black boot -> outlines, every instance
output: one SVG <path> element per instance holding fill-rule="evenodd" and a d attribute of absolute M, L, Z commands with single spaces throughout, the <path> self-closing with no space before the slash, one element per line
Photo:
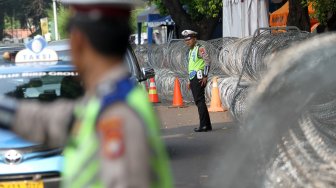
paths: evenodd
<path fill-rule="evenodd" d="M 212 128 L 210 127 L 202 127 L 198 128 L 195 128 L 194 131 L 197 132 L 207 132 L 212 130 Z"/>

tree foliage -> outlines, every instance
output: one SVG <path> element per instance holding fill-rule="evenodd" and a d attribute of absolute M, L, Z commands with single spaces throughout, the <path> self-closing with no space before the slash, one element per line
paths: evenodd
<path fill-rule="evenodd" d="M 57 16 L 58 30 L 60 37 L 60 39 L 63 39 L 68 37 L 67 29 L 66 29 L 69 17 L 70 17 L 70 11 L 68 8 L 61 5 L 57 9 Z M 47 13 L 48 21 L 53 23 L 54 21 L 53 9 L 51 8 L 47 10 Z M 53 29 L 55 28 L 50 28 Z"/>
<path fill-rule="evenodd" d="M 30 27 L 26 24 L 32 22 L 33 25 L 39 30 L 39 26 L 40 18 L 47 16 L 46 9 L 50 8 L 52 4 L 51 5 L 52 0 L 0 0 L 0 39 L 2 39 L 3 30 L 5 26 L 5 17 L 11 17 L 11 19 L 15 20 L 19 20 L 21 27 L 25 28 Z"/>
<path fill-rule="evenodd" d="M 17 29 L 21 27 L 21 25 L 19 21 L 19 20 L 12 18 L 14 17 L 10 17 L 6 15 L 5 14 L 4 23 L 4 29 Z"/>
<path fill-rule="evenodd" d="M 222 15 L 222 0 L 192 0 L 194 1 L 186 0 L 150 0 L 150 2 L 156 4 L 159 9 L 161 14 L 165 15 L 170 14 L 174 21 L 176 25 L 178 30 L 178 35 L 182 29 L 192 29 L 198 31 L 200 38 L 206 40 L 210 38 L 213 31 Z"/>
<path fill-rule="evenodd" d="M 308 3 L 312 3 L 312 6 L 315 11 L 315 15 L 319 21 L 323 24 L 327 24 L 326 23 L 331 15 L 336 13 L 336 0 L 310 0 L 306 1 L 302 1 L 303 4 L 308 5 Z"/>
<path fill-rule="evenodd" d="M 138 28 L 137 22 L 137 18 L 140 13 L 146 9 L 144 8 L 140 8 L 136 9 L 131 12 L 130 25 L 132 33 L 136 33 L 137 31 L 137 26 Z M 143 25 L 141 29 L 142 31 L 145 30 L 145 26 Z"/>
<path fill-rule="evenodd" d="M 198 14 L 204 15 L 208 17 L 212 17 L 214 18 L 219 16 L 222 10 L 222 0 L 197 0 L 199 1 L 194 1 L 194 3 L 196 11 L 193 12 L 193 14 Z"/>
<path fill-rule="evenodd" d="M 203 18 L 204 16 L 208 18 L 214 18 L 218 17 L 221 13 L 222 7 L 222 0 L 192 0 L 194 1 L 186 0 L 179 0 L 186 12 L 190 15 L 192 19 L 196 21 Z M 162 0 L 151 0 L 151 2 L 157 5 L 159 9 L 161 14 L 165 15 L 170 13 L 167 8 L 164 4 Z"/>

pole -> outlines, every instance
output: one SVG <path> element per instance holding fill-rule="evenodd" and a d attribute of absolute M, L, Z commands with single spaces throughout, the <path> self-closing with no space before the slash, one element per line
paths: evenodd
<path fill-rule="evenodd" d="M 223 0 L 222 3 L 222 37 L 225 37 L 224 34 L 226 28 L 224 28 L 226 27 L 224 26 L 229 27 L 225 25 L 225 24 L 224 17 L 225 13 L 224 15 L 225 11 L 224 5 L 225 1 L 224 3 L 225 0 Z M 175 28 L 175 25 L 174 26 Z"/>
<path fill-rule="evenodd" d="M 54 24 L 55 30 L 54 28 L 55 32 L 55 40 L 59 40 L 58 28 L 57 17 L 56 1 L 57 0 L 53 0 L 53 6 L 54 20 Z"/>
<path fill-rule="evenodd" d="M 14 9 L 13 11 L 11 21 L 12 37 L 12 41 L 14 41 L 14 24 L 13 26 L 14 22 L 13 20 L 14 18 Z"/>

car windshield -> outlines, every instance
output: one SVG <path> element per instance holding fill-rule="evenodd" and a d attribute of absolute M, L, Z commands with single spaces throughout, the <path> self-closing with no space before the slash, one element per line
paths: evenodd
<path fill-rule="evenodd" d="M 64 98 L 73 99 L 78 97 L 83 94 L 83 90 L 78 80 L 78 73 L 73 71 L 61 72 L 26 72 L 22 73 L 0 74 L 0 95 L 5 95 L 17 98 L 18 99 L 34 99 L 42 101 L 52 101 L 58 98 Z"/>
<path fill-rule="evenodd" d="M 142 79 L 142 75 L 143 76 L 140 71 L 140 68 L 135 55 L 131 47 L 130 46 L 127 50 L 127 51 L 124 58 L 124 65 L 127 66 L 128 70 L 131 75 L 131 79 L 133 79 L 137 80 Z M 66 39 L 64 40 L 50 42 L 48 45 L 48 48 L 56 51 L 60 61 L 66 61 L 70 62 L 71 60 L 70 48 L 69 44 L 69 40 Z"/>
<path fill-rule="evenodd" d="M 20 70 L 21 72 L 17 70 L 13 72 L 11 71 L 4 73 L 0 73 L 0 95 L 5 95 L 21 99 L 48 101 L 52 101 L 58 98 L 76 99 L 84 93 L 81 85 L 78 80 L 78 72 L 59 72 L 55 71 L 49 72 L 44 71 L 40 72 L 36 71 L 29 72 Z M 60 62 L 70 63 L 71 60 L 69 47 L 67 41 L 63 41 L 53 42 L 47 47 L 56 51 Z M 140 76 L 139 68 L 134 55 L 129 48 L 124 59 L 125 64 L 131 74 L 131 79 L 137 80 Z M 2 54 L 7 51 L 15 51 L 21 47 L 5 47 L 0 50 L 0 54 Z M 1 55 L 0 64 L 5 66 L 9 65 L 8 61 L 3 60 Z"/>

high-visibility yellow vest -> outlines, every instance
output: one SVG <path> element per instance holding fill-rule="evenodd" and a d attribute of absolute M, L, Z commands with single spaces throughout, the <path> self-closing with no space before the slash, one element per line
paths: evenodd
<path fill-rule="evenodd" d="M 205 61 L 201 58 L 198 57 L 199 47 L 200 47 L 199 45 L 195 45 L 195 47 L 189 51 L 189 58 L 188 71 L 190 75 L 193 71 L 205 70 L 204 69 L 205 65 Z M 191 77 L 190 79 L 192 79 Z"/>
<path fill-rule="evenodd" d="M 63 175 L 64 180 L 61 187 L 72 188 L 95 187 L 104 187 L 104 186 L 99 177 L 100 165 L 98 158 L 98 139 L 96 135 L 96 122 L 101 110 L 101 101 L 97 98 L 93 97 L 84 108 L 79 107 L 77 113 L 76 117 L 81 124 L 78 133 L 72 136 L 64 152 L 65 158 L 65 165 Z M 129 93 L 125 93 L 125 102 L 138 113 L 145 123 L 148 139 L 152 153 L 151 154 L 151 168 L 155 176 L 151 188 L 169 188 L 173 187 L 170 167 L 167 154 L 159 133 L 160 129 L 158 120 L 144 90 L 140 86 L 136 86 Z"/>

